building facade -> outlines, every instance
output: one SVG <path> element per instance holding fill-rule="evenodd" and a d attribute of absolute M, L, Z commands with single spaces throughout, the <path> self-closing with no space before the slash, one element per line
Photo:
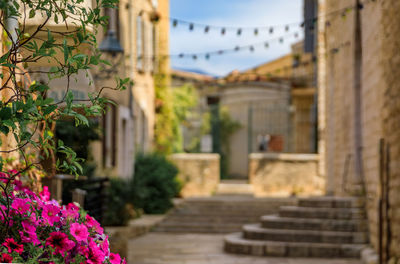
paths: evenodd
<path fill-rule="evenodd" d="M 154 77 L 156 73 L 168 74 L 169 64 L 168 58 L 161 59 L 163 55 L 168 54 L 169 14 L 169 0 L 120 0 L 116 9 L 109 9 L 105 8 L 101 11 L 110 18 L 107 29 L 99 28 L 97 34 L 97 41 L 104 58 L 112 65 L 79 72 L 71 77 L 74 81 L 68 82 L 67 78 L 52 79 L 49 84 L 51 88 L 47 96 L 61 100 L 66 92 L 66 84 L 69 83 L 69 89 L 74 95 L 74 99 L 88 99 L 88 93 L 102 91 L 101 96 L 108 99 L 113 103 L 108 105 L 106 113 L 95 121 L 99 124 L 100 140 L 94 141 L 90 144 L 92 158 L 97 166 L 95 174 L 99 176 L 120 177 L 127 178 L 133 175 L 135 153 L 151 151 L 153 146 L 155 116 L 154 97 Z M 48 71 L 51 66 L 57 65 L 57 61 L 39 61 L 29 66 L 35 73 L 31 74 L 31 78 L 38 81 L 43 80 L 47 81 L 47 75 L 39 72 Z M 135 83 L 122 91 L 116 91 L 112 89 L 101 89 L 105 87 L 116 87 L 115 77 L 130 78 Z M 39 25 L 44 19 L 40 15 L 26 20 L 27 27 Z M 58 24 L 51 20 L 46 25 L 52 29 L 64 30 L 65 25 Z M 81 3 L 88 7 L 94 6 L 96 2 L 91 0 L 86 0 Z M 63 35 L 56 34 L 55 39 Z"/>
<path fill-rule="evenodd" d="M 163 54 L 168 54 L 169 6 L 169 0 L 143 0 L 139 1 L 121 0 L 118 9 L 112 11 L 108 14 L 111 20 L 116 21 L 110 23 L 108 30 L 113 30 L 123 50 L 113 67 L 114 72 L 117 68 L 117 74 L 122 78 L 128 77 L 133 80 L 134 84 L 124 91 L 104 91 L 104 96 L 113 101 L 116 105 L 111 105 L 102 120 L 103 134 L 102 141 L 93 143 L 92 148 L 98 168 L 97 174 L 110 176 L 129 177 L 133 175 L 135 153 L 151 151 L 153 146 L 155 115 L 154 97 L 155 99 L 154 82 L 155 74 L 162 72 L 168 74 L 169 63 L 168 59 L 161 60 Z M 96 73 L 96 82 L 97 88 L 114 83 L 114 76 L 103 76 L 103 72 Z M 100 41 L 107 36 L 107 32 L 99 32 Z"/>
<path fill-rule="evenodd" d="M 304 51 L 303 41 L 293 44 L 291 53 L 274 60 L 241 72 L 234 71 L 222 78 L 214 79 L 210 76 L 173 70 L 172 75 L 172 83 L 174 87 L 189 83 L 195 87 L 199 96 L 199 106 L 196 111 L 203 113 L 208 111 L 212 113 L 212 109 L 217 106 L 221 110 L 227 110 L 233 121 L 237 122 L 240 126 L 229 139 L 228 176 L 238 178 L 247 179 L 248 169 L 248 154 L 258 152 L 316 153 L 316 137 L 315 133 L 316 123 L 313 117 L 316 117 L 314 105 L 316 100 L 315 75 L 315 61 L 312 53 Z M 206 136 L 202 142 L 209 142 L 210 147 L 204 149 L 215 152 L 221 151 L 220 140 L 213 135 L 208 135 L 212 140 L 207 140 Z M 199 131 L 202 121 L 196 120 L 191 122 L 194 131 Z M 190 142 L 190 136 L 197 134 L 188 130 L 184 137 L 189 136 L 186 142 Z"/>
<path fill-rule="evenodd" d="M 400 161 L 400 114 L 400 87 L 397 80 L 399 73 L 399 44 L 398 35 L 400 31 L 397 14 L 400 10 L 400 2 L 392 0 L 384 1 L 358 1 L 344 0 L 338 1 L 320 0 L 318 22 L 318 53 L 319 125 L 321 165 L 326 176 L 328 193 L 340 196 L 355 195 L 363 195 L 366 199 L 371 244 L 376 251 L 382 251 L 386 247 L 389 257 L 400 257 L 400 201 L 399 197 L 400 185 L 399 165 Z M 383 202 L 384 213 L 379 209 Z M 347 10 L 338 14 L 335 10 Z M 383 229 L 380 228 L 385 221 Z M 384 148 L 381 143 L 385 142 Z"/>

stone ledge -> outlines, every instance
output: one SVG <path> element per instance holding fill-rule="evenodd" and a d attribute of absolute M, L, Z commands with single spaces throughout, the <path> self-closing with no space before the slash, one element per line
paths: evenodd
<path fill-rule="evenodd" d="M 378 264 L 378 260 L 379 260 L 378 256 L 374 249 L 373 249 L 370 247 L 365 247 L 361 252 L 361 259 L 363 264 Z"/>
<path fill-rule="evenodd" d="M 261 159 L 272 160 L 293 161 L 317 161 L 319 160 L 319 156 L 318 154 L 314 154 L 298 153 L 300 154 L 292 153 L 253 153 L 249 154 L 250 159 Z"/>
<path fill-rule="evenodd" d="M 219 154 L 207 153 L 176 153 L 169 156 L 173 159 L 177 159 L 194 160 L 213 160 L 217 159 L 218 160 L 220 159 L 220 155 Z"/>
<path fill-rule="evenodd" d="M 164 219 L 165 215 L 144 215 L 138 219 L 134 219 L 129 222 L 127 226 L 111 226 L 105 227 L 105 232 L 109 237 L 109 241 L 112 252 L 118 253 L 123 257 L 127 257 L 127 244 L 130 239 L 143 235 L 150 231 L 156 225 Z"/>

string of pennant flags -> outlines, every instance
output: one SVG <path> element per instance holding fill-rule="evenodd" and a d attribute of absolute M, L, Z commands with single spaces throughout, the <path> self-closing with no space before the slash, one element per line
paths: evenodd
<path fill-rule="evenodd" d="M 293 32 L 288 34 L 281 36 L 269 39 L 264 41 L 251 44 L 243 45 L 241 46 L 237 45 L 231 48 L 215 50 L 202 52 L 192 53 L 165 54 L 158 55 L 158 57 L 164 58 L 190 58 L 196 60 L 202 58 L 208 60 L 215 56 L 217 56 L 244 51 L 255 52 L 258 48 L 262 47 L 264 49 L 268 49 L 273 43 L 277 43 L 282 44 L 289 39 L 298 39 L 300 35 L 300 32 Z M 157 56 L 138 56 L 138 59 L 151 59 L 155 60 Z"/>
<path fill-rule="evenodd" d="M 293 28 L 302 28 L 307 27 L 311 30 L 314 30 L 315 24 L 318 20 L 318 18 L 323 16 L 327 17 L 340 15 L 342 18 L 346 17 L 348 13 L 357 8 L 357 9 L 362 10 L 365 4 L 377 1 L 375 0 L 365 0 L 357 5 L 353 5 L 349 6 L 321 15 L 307 19 L 302 20 L 304 21 L 298 22 L 288 23 L 279 25 L 259 26 L 221 26 L 204 24 L 180 19 L 171 17 L 165 18 L 170 20 L 174 28 L 176 28 L 180 25 L 183 26 L 188 27 L 189 31 L 193 31 L 196 29 L 201 29 L 206 34 L 212 31 L 220 32 L 220 35 L 223 36 L 230 32 L 235 32 L 237 36 L 241 36 L 246 31 L 250 31 L 256 36 L 260 35 L 264 31 L 271 35 L 279 29 L 281 28 L 288 32 Z M 330 22 L 331 21 L 327 20 L 325 25 L 330 26 Z"/>
<path fill-rule="evenodd" d="M 178 27 L 178 25 L 185 25 L 189 27 L 189 31 L 194 31 L 195 28 L 203 28 L 204 33 L 208 33 L 212 30 L 216 30 L 220 32 L 221 35 L 225 35 L 229 31 L 235 31 L 238 36 L 242 35 L 244 31 L 252 30 L 255 36 L 261 34 L 261 32 L 267 30 L 270 36 L 280 28 L 284 28 L 285 35 L 276 37 L 265 41 L 241 46 L 237 45 L 232 48 L 222 49 L 203 52 L 195 52 L 172 54 L 161 54 L 150 56 L 138 56 L 138 60 L 153 60 L 171 58 L 180 58 L 178 59 L 189 58 L 196 60 L 202 58 L 208 60 L 213 57 L 218 56 L 245 51 L 253 52 L 261 47 L 268 49 L 272 43 L 277 42 L 280 44 L 286 43 L 289 38 L 298 39 L 301 33 L 295 28 L 299 26 L 302 30 L 306 27 L 310 30 L 314 30 L 319 17 L 325 17 L 340 16 L 344 19 L 347 15 L 347 14 L 355 9 L 362 10 L 366 4 L 378 1 L 379 0 L 366 0 L 359 3 L 361 4 L 348 6 L 334 11 L 298 22 L 270 26 L 248 27 L 224 26 L 209 25 L 168 17 L 165 19 L 170 19 L 173 27 Z M 348 46 L 349 44 L 347 41 L 346 45 L 341 45 L 330 52 L 338 52 L 342 46 Z M 325 21 L 327 27 L 331 26 L 331 22 L 329 19 Z M 294 27 L 296 31 L 292 31 Z"/>

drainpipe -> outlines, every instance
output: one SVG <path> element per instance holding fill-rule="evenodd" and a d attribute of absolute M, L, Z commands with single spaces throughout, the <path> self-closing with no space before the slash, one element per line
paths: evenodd
<path fill-rule="evenodd" d="M 354 148 L 355 156 L 354 154 L 355 170 L 355 175 L 353 192 L 357 195 L 365 195 L 365 187 L 363 171 L 362 152 L 362 110 L 361 106 L 362 104 L 361 99 L 362 79 L 362 42 L 361 19 L 359 7 L 362 1 L 358 0 L 355 0 L 355 18 L 354 59 L 354 85 L 353 89 L 354 103 Z"/>

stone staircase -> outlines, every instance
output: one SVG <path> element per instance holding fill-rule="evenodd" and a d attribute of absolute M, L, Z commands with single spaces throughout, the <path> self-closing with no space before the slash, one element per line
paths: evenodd
<path fill-rule="evenodd" d="M 260 218 L 261 222 L 257 224 L 247 224 L 242 227 L 242 232 L 230 234 L 225 237 L 225 251 L 231 253 L 265 256 L 290 257 L 359 258 L 361 251 L 368 243 L 367 222 L 364 207 L 364 201 L 360 198 L 316 197 L 317 198 L 299 199 L 298 206 L 284 206 L 280 207 L 278 215 L 265 215 Z"/>
<path fill-rule="evenodd" d="M 224 195 L 207 198 L 196 198 L 184 199 L 171 210 L 165 218 L 153 231 L 158 232 L 195 233 L 228 233 L 240 231 L 243 225 L 248 223 L 257 222 L 262 215 L 277 213 L 280 207 L 284 205 L 288 206 L 296 204 L 296 198 L 255 198 L 245 195 L 236 195 L 234 196 Z"/>

